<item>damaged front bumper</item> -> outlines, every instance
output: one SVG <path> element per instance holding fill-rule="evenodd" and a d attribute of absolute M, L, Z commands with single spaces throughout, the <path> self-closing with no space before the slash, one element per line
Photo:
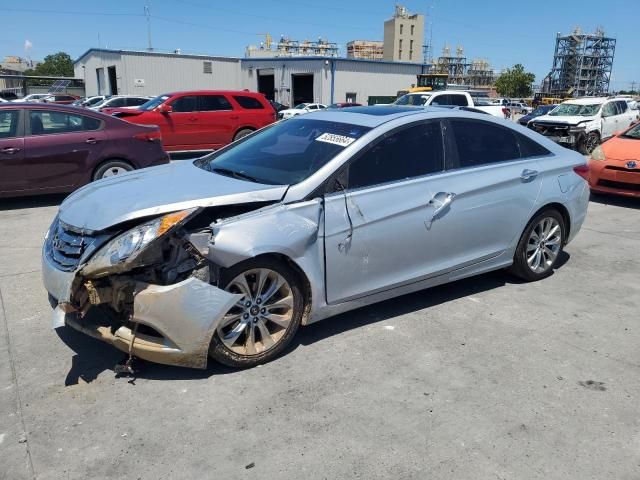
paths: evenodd
<path fill-rule="evenodd" d="M 206 368 L 210 341 L 220 321 L 232 306 L 240 300 L 241 295 L 229 293 L 194 277 L 189 278 L 172 285 L 158 285 L 136 282 L 133 294 L 133 312 L 128 323 L 116 326 L 94 323 L 73 308 L 71 301 L 76 276 L 76 272 L 63 272 L 56 268 L 43 252 L 43 279 L 45 287 L 57 305 L 53 313 L 54 327 L 64 324 L 93 337 L 111 344 L 120 350 L 152 362 L 196 368 Z M 153 334 L 137 332 L 139 325 L 146 325 Z"/>

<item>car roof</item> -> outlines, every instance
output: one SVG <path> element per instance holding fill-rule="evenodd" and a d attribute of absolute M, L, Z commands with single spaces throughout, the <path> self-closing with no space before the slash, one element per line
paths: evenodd
<path fill-rule="evenodd" d="M 581 105 L 585 105 L 600 104 L 605 102 L 610 99 L 607 97 L 584 97 L 586 98 L 570 99 L 562 103 Z"/>
<path fill-rule="evenodd" d="M 235 95 L 239 94 L 246 95 L 257 96 L 265 98 L 264 95 L 256 92 L 241 90 L 188 90 L 184 91 L 178 91 L 170 92 L 159 95 L 160 96 L 171 96 L 181 94 L 235 94 Z"/>
<path fill-rule="evenodd" d="M 15 108 L 21 108 L 38 109 L 49 110 L 53 109 L 67 111 L 72 113 L 87 114 L 94 116 L 99 115 L 103 115 L 98 112 L 86 108 L 69 105 L 47 103 L 25 102 L 10 102 L 6 104 L 1 102 L 0 109 Z"/>
<path fill-rule="evenodd" d="M 450 115 L 454 112 L 458 113 L 461 110 L 453 110 L 449 108 L 434 107 L 402 106 L 389 105 L 387 106 L 369 106 L 349 107 L 338 109 L 333 109 L 323 110 L 294 118 L 286 121 L 297 121 L 307 119 L 314 119 L 326 121 L 332 121 L 374 128 L 393 120 L 409 116 L 422 114 L 423 117 L 435 116 Z M 486 117 L 478 113 L 464 112 L 479 117 Z"/>

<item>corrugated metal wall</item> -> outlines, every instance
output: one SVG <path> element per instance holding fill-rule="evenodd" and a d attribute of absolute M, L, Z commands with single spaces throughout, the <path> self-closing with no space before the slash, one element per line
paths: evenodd
<path fill-rule="evenodd" d="M 138 52 L 95 50 L 90 52 L 75 65 L 75 75 L 79 78 L 85 78 L 87 95 L 110 94 L 108 68 L 115 65 L 117 74 L 118 94 L 156 95 L 173 91 L 200 89 L 246 89 L 258 91 L 258 70 L 273 69 L 276 100 L 290 106 L 293 100 L 292 74 L 313 74 L 313 101 L 327 104 L 331 103 L 332 65 L 335 61 L 334 103 L 346 101 L 346 93 L 355 93 L 357 102 L 366 104 L 369 96 L 395 95 L 398 91 L 416 83 L 416 75 L 422 71 L 422 65 L 416 64 L 352 61 L 341 59 L 304 59 L 288 58 L 270 59 L 205 57 Z M 104 77 L 100 92 L 98 86 L 97 69 L 102 69 Z M 212 62 L 212 73 L 205 73 L 204 61 Z"/>
<path fill-rule="evenodd" d="M 114 53 L 105 51 L 95 51 L 88 55 L 75 65 L 75 73 L 80 78 L 86 78 L 87 94 L 111 94 L 107 67 L 116 66 L 118 94 L 157 95 L 178 90 L 205 89 L 238 89 L 240 84 L 240 60 L 235 58 L 201 57 L 189 57 L 169 54 L 161 55 L 155 53 L 135 52 Z M 104 69 L 105 83 L 100 90 L 98 87 L 97 71 L 100 67 Z M 211 62 L 211 73 L 205 73 L 204 62 Z M 85 66 L 84 72 L 81 65 Z"/>

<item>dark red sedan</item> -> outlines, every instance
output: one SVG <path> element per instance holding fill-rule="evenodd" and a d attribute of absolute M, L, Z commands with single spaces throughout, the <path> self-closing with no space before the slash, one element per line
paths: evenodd
<path fill-rule="evenodd" d="M 51 94 L 51 95 L 42 99 L 42 103 L 57 104 L 70 104 L 81 98 L 75 95 L 65 94 Z"/>
<path fill-rule="evenodd" d="M 0 198 L 5 197 L 37 194 L 70 192 L 92 181 L 140 168 L 168 163 L 169 159 L 161 144 L 161 135 L 158 127 L 135 125 L 100 113 L 74 107 L 33 103 L 2 103 L 0 107 Z"/>

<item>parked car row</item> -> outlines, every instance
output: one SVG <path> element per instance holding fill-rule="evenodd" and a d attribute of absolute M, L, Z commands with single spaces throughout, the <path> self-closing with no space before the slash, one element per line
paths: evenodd
<path fill-rule="evenodd" d="M 205 368 L 209 358 L 234 367 L 252 367 L 272 360 L 290 344 L 299 327 L 378 301 L 493 270 L 508 268 L 527 282 L 551 276 L 565 245 L 577 235 L 585 218 L 589 196 L 585 158 L 505 119 L 455 109 L 388 106 L 326 109 L 280 121 L 200 159 L 156 167 L 151 172 L 135 172 L 87 186 L 64 201 L 46 236 L 42 258 L 43 280 L 54 310 L 54 326 L 68 325 L 138 357 L 158 363 Z M 222 101 L 237 114 L 261 99 L 254 93 L 211 93 L 163 95 L 149 111 L 174 123 L 184 106 L 191 111 Z M 87 312 L 96 307 L 109 314 L 95 322 Z"/>

